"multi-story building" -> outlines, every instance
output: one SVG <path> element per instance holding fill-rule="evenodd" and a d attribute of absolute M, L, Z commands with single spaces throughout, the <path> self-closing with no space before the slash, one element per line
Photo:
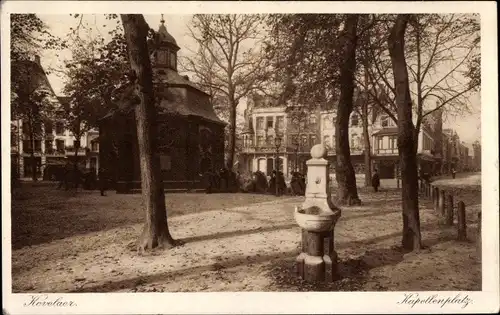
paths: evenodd
<path fill-rule="evenodd" d="M 32 133 L 29 132 L 28 123 L 20 119 L 11 120 L 11 163 L 12 171 L 16 173 L 20 178 L 31 178 L 33 171 L 32 163 L 36 164 L 36 174 L 38 178 L 43 178 L 44 170 L 51 165 L 64 165 L 69 161 L 73 160 L 75 156 L 74 143 L 75 139 L 71 132 L 66 128 L 63 120 L 54 119 L 45 121 L 37 126 Z M 98 145 L 96 141 L 98 133 L 97 131 L 89 131 L 82 136 L 80 148 L 76 153 L 83 166 L 89 168 L 98 168 L 98 161 L 97 157 Z M 39 57 L 35 57 L 33 60 L 25 62 L 31 67 L 38 70 L 39 75 L 43 77 L 42 84 L 48 85 L 47 90 L 51 92 L 51 101 L 56 103 L 54 107 L 57 109 L 61 109 L 68 105 L 68 97 L 56 97 L 41 65 Z M 33 133 L 33 139 L 30 138 Z M 34 159 L 32 156 L 33 151 Z"/>
<path fill-rule="evenodd" d="M 26 124 L 21 120 L 11 122 L 17 133 L 11 136 L 11 165 L 20 178 L 32 178 L 32 167 L 33 159 L 31 153 L 33 149 L 35 158 L 37 177 L 42 178 L 46 167 L 52 165 L 64 165 L 70 161 L 74 161 L 75 153 L 74 144 L 75 138 L 69 130 L 65 129 L 63 121 L 50 121 L 43 124 L 42 129 L 35 137 L 34 144 L 25 128 Z M 98 131 L 92 130 L 83 135 L 77 155 L 79 162 L 83 167 L 96 170 L 98 169 L 98 154 L 99 148 L 97 139 Z"/>
<path fill-rule="evenodd" d="M 293 170 L 304 171 L 306 161 L 310 158 L 309 153 L 312 146 L 318 143 L 323 143 L 327 149 L 332 173 L 336 163 L 335 140 L 335 111 L 321 110 L 316 110 L 306 113 L 296 112 L 273 102 L 266 101 L 262 98 L 255 96 L 250 100 L 245 115 L 245 127 L 242 133 L 242 151 L 240 155 L 240 163 L 242 170 L 253 172 L 259 170 L 269 175 L 276 167 L 276 159 L 280 170 L 286 175 L 290 174 Z M 422 171 L 431 173 L 450 172 L 453 167 L 459 171 L 468 167 L 467 159 L 468 151 L 465 145 L 461 143 L 455 131 L 442 128 L 442 111 L 435 111 L 430 120 L 423 123 L 418 137 L 417 154 L 419 167 Z M 381 178 L 395 178 L 399 171 L 399 156 L 397 144 L 397 135 L 398 131 L 396 123 L 386 114 L 373 111 L 369 117 L 368 133 L 370 137 L 372 168 L 378 169 Z M 351 161 L 356 172 L 360 174 L 364 173 L 364 137 L 361 117 L 356 113 L 352 113 L 349 124 L 349 142 L 351 150 Z M 276 135 L 282 140 L 277 148 Z"/>
<path fill-rule="evenodd" d="M 248 103 L 245 115 L 245 125 L 242 135 L 242 151 L 239 156 L 243 171 L 261 171 L 269 175 L 277 167 L 287 175 L 295 169 L 300 170 L 305 170 L 305 163 L 309 157 L 310 150 L 313 145 L 320 142 L 320 132 L 318 128 L 319 111 L 293 114 L 283 106 L 278 106 L 274 103 L 268 102 L 264 104 L 265 100 L 255 95 Z"/>

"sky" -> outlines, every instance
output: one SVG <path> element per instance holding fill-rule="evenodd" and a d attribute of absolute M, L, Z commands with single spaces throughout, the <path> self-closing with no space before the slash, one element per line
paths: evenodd
<path fill-rule="evenodd" d="M 456 130 L 461 140 L 468 144 L 480 139 L 481 133 L 481 108 L 479 94 L 477 93 L 470 98 L 471 104 L 472 112 L 461 115 L 457 117 L 447 117 L 444 122 L 444 128 L 451 128 Z M 191 50 L 196 49 L 196 45 L 193 39 L 188 36 L 188 25 L 192 15 L 164 15 L 165 24 L 169 33 L 176 39 L 178 45 L 181 49 L 178 54 L 181 56 L 189 56 Z M 67 14 L 61 14 L 57 15 L 38 15 L 48 26 L 52 34 L 59 37 L 64 37 L 71 31 L 70 28 L 76 28 L 79 22 L 79 17 L 78 19 Z M 112 22 L 104 18 L 104 15 L 97 14 L 97 15 L 88 14 L 83 16 L 83 21 L 94 33 L 99 32 L 104 38 L 109 38 L 108 32 L 116 21 Z M 67 60 L 72 57 L 69 51 L 58 52 L 52 51 L 44 51 L 41 55 L 41 62 L 45 69 L 52 67 L 59 68 L 63 65 L 63 60 Z M 56 94 L 60 94 L 64 85 L 64 78 L 59 72 L 52 72 L 48 76 Z M 158 29 L 161 18 L 161 12 L 155 15 L 144 15 L 147 23 L 154 29 Z M 243 102 L 237 111 L 241 114 L 247 105 Z"/>

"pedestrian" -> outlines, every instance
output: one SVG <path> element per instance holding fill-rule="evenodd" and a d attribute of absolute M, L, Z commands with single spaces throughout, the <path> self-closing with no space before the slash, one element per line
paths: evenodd
<path fill-rule="evenodd" d="M 105 169 L 101 167 L 102 168 L 99 168 L 98 180 L 99 182 L 99 188 L 101 196 L 106 196 L 105 192 L 107 188 L 107 178 Z"/>
<path fill-rule="evenodd" d="M 452 177 L 454 180 L 456 175 L 456 171 L 453 167 L 452 169 Z"/>
<path fill-rule="evenodd" d="M 277 181 L 277 174 L 276 170 L 273 170 L 270 177 L 269 182 L 268 192 L 273 195 L 277 193 L 276 189 Z"/>
<path fill-rule="evenodd" d="M 375 169 L 371 181 L 373 189 L 374 187 L 374 192 L 378 192 L 378 189 L 380 185 L 380 178 L 377 169 Z"/>

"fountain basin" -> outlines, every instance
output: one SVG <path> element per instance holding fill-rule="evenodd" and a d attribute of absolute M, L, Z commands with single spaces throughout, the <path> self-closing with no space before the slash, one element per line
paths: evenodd
<path fill-rule="evenodd" d="M 338 213 L 330 211 L 325 211 L 320 208 L 313 209 L 310 213 L 306 213 L 306 209 L 300 209 L 299 207 L 295 207 L 294 217 L 298 225 L 303 229 L 310 232 L 324 232 L 332 230 L 336 222 L 340 216 L 340 212 Z"/>

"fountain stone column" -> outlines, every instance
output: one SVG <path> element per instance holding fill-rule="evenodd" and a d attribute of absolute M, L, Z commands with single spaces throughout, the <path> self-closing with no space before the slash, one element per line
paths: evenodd
<path fill-rule="evenodd" d="M 331 199 L 329 180 L 329 162 L 325 159 L 326 153 L 325 147 L 321 144 L 316 144 L 311 150 L 311 159 L 307 161 L 307 175 L 305 200 L 301 207 L 296 207 L 294 214 L 296 222 L 302 229 L 302 251 L 296 259 L 297 274 L 306 281 L 332 281 L 336 279 L 337 275 L 337 254 L 334 248 L 334 228 L 337 221 L 341 215 L 341 210 L 334 205 Z"/>

